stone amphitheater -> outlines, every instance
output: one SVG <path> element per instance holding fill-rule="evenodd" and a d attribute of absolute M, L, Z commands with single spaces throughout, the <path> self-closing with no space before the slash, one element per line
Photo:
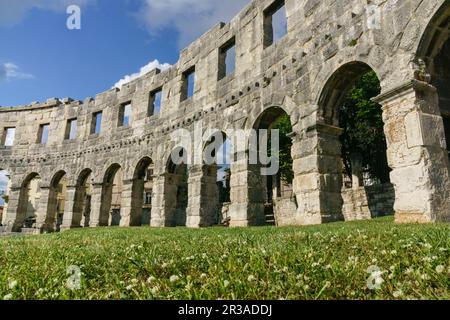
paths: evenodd
<path fill-rule="evenodd" d="M 382 214 L 395 214 L 397 223 L 412 222 L 450 222 L 449 161 L 446 140 L 450 138 L 450 0 L 254 0 L 228 23 L 219 23 L 181 52 L 179 61 L 167 70 L 155 70 L 122 86 L 81 101 L 53 98 L 43 103 L 0 108 L 0 170 L 7 170 L 10 180 L 2 224 L 6 231 L 47 232 L 82 227 L 150 225 L 156 227 L 173 226 L 204 227 L 216 224 L 226 219 L 229 226 L 253 226 L 268 223 L 268 202 L 276 225 L 302 225 L 369 218 Z M 226 184 L 229 189 L 229 199 L 221 199 L 217 179 L 218 168 L 210 165 L 173 165 L 170 155 L 175 147 L 171 134 L 181 128 L 191 131 L 201 122 L 204 128 L 217 128 L 225 134 L 230 129 L 268 128 L 282 114 L 289 115 L 293 130 L 291 134 L 294 179 L 291 187 L 272 181 L 270 186 L 255 165 L 249 165 L 247 150 L 234 153 Z M 373 69 L 381 83 L 382 93 L 373 99 L 382 107 L 391 185 L 366 187 L 359 184 L 346 188 L 343 182 L 338 106 L 349 87 L 364 74 Z M 274 36 L 273 16 L 283 11 L 287 20 L 287 33 L 278 39 Z M 235 52 L 234 72 L 226 72 L 226 57 L 232 47 Z M 193 92 L 189 92 L 190 79 L 195 79 Z"/>

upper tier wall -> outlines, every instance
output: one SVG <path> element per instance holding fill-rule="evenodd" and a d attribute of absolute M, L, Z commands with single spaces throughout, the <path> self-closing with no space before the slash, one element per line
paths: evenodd
<path fill-rule="evenodd" d="M 428 0 L 380 1 L 381 15 L 381 29 L 370 29 L 367 22 L 370 13 L 367 9 L 367 0 L 286 0 L 288 35 L 272 46 L 264 47 L 264 10 L 273 4 L 274 0 L 254 0 L 227 24 L 219 23 L 181 52 L 179 61 L 169 69 L 163 72 L 155 70 L 125 85 L 120 89 L 112 89 L 81 101 L 51 99 L 45 103 L 39 103 L 28 106 L 0 108 L 0 135 L 4 135 L 4 128 L 16 127 L 14 147 L 0 147 L 0 169 L 24 172 L 41 168 L 45 162 L 49 172 L 78 161 L 76 172 L 82 166 L 96 167 L 90 153 L 109 152 L 111 148 L 118 151 L 131 152 L 130 145 L 147 141 L 150 149 L 155 149 L 161 145 L 169 149 L 169 134 L 182 126 L 192 131 L 194 123 L 203 120 L 209 125 L 214 126 L 242 128 L 248 126 L 264 108 L 271 104 L 283 105 L 290 113 L 295 130 L 299 132 L 318 121 L 318 100 L 331 75 L 342 65 L 354 61 L 362 61 L 372 67 L 378 74 L 385 92 L 413 76 L 412 63 L 422 36 L 432 16 L 446 0 Z M 218 81 L 220 48 L 235 36 L 236 43 L 236 64 L 235 73 Z M 181 102 L 183 72 L 194 66 L 196 75 L 194 98 Z M 163 99 L 160 115 L 148 116 L 149 93 L 161 86 L 163 91 Z M 133 112 L 130 127 L 118 127 L 120 105 L 131 101 Z M 76 117 L 78 121 L 78 134 L 76 140 L 70 141 L 64 139 L 67 121 Z M 100 135 L 91 134 L 92 113 L 103 111 L 102 131 Z M 39 125 L 50 123 L 49 141 L 45 146 L 37 143 Z"/>

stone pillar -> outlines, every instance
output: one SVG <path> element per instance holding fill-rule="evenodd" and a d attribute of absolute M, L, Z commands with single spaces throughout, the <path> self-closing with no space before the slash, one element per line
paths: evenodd
<path fill-rule="evenodd" d="M 217 181 L 217 167 L 214 165 L 209 166 L 205 165 L 194 165 L 189 168 L 188 189 L 188 194 L 187 221 L 186 225 L 191 228 L 211 226 L 217 223 L 218 198 Z"/>
<path fill-rule="evenodd" d="M 352 189 L 354 190 L 358 190 L 363 186 L 362 165 L 362 158 L 361 154 L 357 153 L 355 153 L 351 155 L 351 161 L 352 181 Z"/>
<path fill-rule="evenodd" d="M 120 227 L 128 227 L 132 225 L 137 225 L 132 223 L 132 217 L 134 214 L 133 210 L 135 209 L 133 206 L 133 180 L 124 180 L 122 188 L 122 196 L 120 208 Z M 143 196 L 141 193 L 141 197 Z"/>
<path fill-rule="evenodd" d="M 389 166 L 392 170 L 390 175 L 391 181 L 395 188 L 395 202 L 394 207 L 396 222 L 403 223 L 417 222 L 421 223 L 443 221 L 450 222 L 449 189 L 449 161 L 447 153 L 443 120 L 440 113 L 438 96 L 436 88 L 425 82 L 417 80 L 412 80 L 392 90 L 383 93 L 373 100 L 383 105 L 383 117 L 388 148 L 387 153 Z"/>
<path fill-rule="evenodd" d="M 25 212 L 23 212 L 23 204 L 21 207 L 20 200 L 21 189 L 19 186 L 18 188 L 12 187 L 9 191 L 8 197 L 9 195 L 7 210 L 4 214 L 3 220 L 3 224 L 6 228 L 8 232 L 19 232 L 23 226 L 24 221 L 26 213 L 26 205 L 25 208 Z"/>
<path fill-rule="evenodd" d="M 57 202 L 56 193 L 52 191 L 52 188 L 48 186 L 41 186 L 40 189 L 41 196 L 37 212 L 36 223 L 36 228 L 42 232 L 53 232 L 56 228 L 56 212 L 51 212 L 53 208 L 56 208 Z"/>
<path fill-rule="evenodd" d="M 153 179 L 152 199 L 151 220 L 151 227 L 163 227 L 167 226 L 166 221 L 165 195 L 165 189 L 166 179 L 164 174 L 159 175 L 155 175 Z"/>
<path fill-rule="evenodd" d="M 99 183 L 93 183 L 92 186 L 91 207 L 91 216 L 89 224 L 90 227 L 99 227 L 100 225 L 101 207 L 103 184 Z"/>
<path fill-rule="evenodd" d="M 343 221 L 342 206 L 343 201 L 341 193 L 342 183 L 342 173 L 341 144 L 339 138 L 342 132 L 342 129 L 321 123 L 317 124 L 308 128 L 301 134 L 293 137 L 293 144 L 291 152 L 293 160 L 293 169 L 294 173 L 293 190 L 296 196 L 298 207 L 297 218 L 298 224 L 303 225 L 318 224 L 335 221 Z"/>
<path fill-rule="evenodd" d="M 260 190 L 265 190 L 265 187 L 263 183 L 264 179 L 262 179 L 259 165 L 252 165 L 248 164 L 248 157 L 245 151 L 237 154 L 235 158 L 239 159 L 231 164 L 231 176 L 230 185 L 231 189 L 230 193 L 231 201 L 229 212 L 230 222 L 230 227 L 239 227 L 265 225 L 264 206 L 265 194 Z"/>
<path fill-rule="evenodd" d="M 74 228 L 80 228 L 79 222 L 76 226 L 74 216 L 78 214 L 77 209 L 77 198 L 76 200 L 77 192 L 77 186 L 67 186 L 66 190 L 65 201 L 63 221 L 61 227 L 60 226 L 61 231 L 62 231 Z"/>

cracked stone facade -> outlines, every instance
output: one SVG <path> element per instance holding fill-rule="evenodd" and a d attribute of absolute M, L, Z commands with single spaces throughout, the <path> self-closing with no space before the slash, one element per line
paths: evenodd
<path fill-rule="evenodd" d="M 0 133 L 4 142 L 7 128 L 15 128 L 14 145 L 0 147 L 0 169 L 7 170 L 11 177 L 8 203 L 2 224 L 12 231 L 24 229 L 31 182 L 39 178 L 39 201 L 34 228 L 41 231 L 56 230 L 58 197 L 64 178 L 64 210 L 60 229 L 84 226 L 96 227 L 111 224 L 113 207 L 119 207 L 117 222 L 120 226 L 141 225 L 143 192 L 148 181 L 145 177 L 151 166 L 151 203 L 150 224 L 156 227 L 180 225 L 196 227 L 213 225 L 217 206 L 215 168 L 205 166 L 173 167 L 169 160 L 174 144 L 170 136 L 176 129 L 183 128 L 193 131 L 196 124 L 221 130 L 254 128 L 259 119 L 277 109 L 289 114 L 293 130 L 292 158 L 295 175 L 291 197 L 282 199 L 275 204 L 277 225 L 302 225 L 344 220 L 350 208 L 364 208 L 348 219 L 371 216 L 367 213 L 368 201 L 361 198 L 361 189 L 350 195 L 342 190 L 341 153 L 336 109 L 343 94 L 350 84 L 365 72 L 373 69 L 381 81 L 382 93 L 374 99 L 382 105 L 388 156 L 394 193 L 394 210 L 397 222 L 426 222 L 450 221 L 449 170 L 448 150 L 450 106 L 450 2 L 445 0 L 285 0 L 288 34 L 272 45 L 267 10 L 274 6 L 274 0 L 255 0 L 228 23 L 219 23 L 181 52 L 179 61 L 165 72 L 155 70 L 123 86 L 80 101 L 52 98 L 45 102 L 22 106 L 0 108 Z M 263 179 L 247 160 L 247 153 L 241 152 L 231 166 L 231 197 L 226 210 L 230 226 L 249 226 L 264 224 Z M 234 40 L 236 51 L 236 65 L 233 73 L 223 77 L 223 48 Z M 186 72 L 195 71 L 195 89 L 192 97 L 186 98 Z M 161 113 L 153 114 L 152 92 L 162 89 Z M 124 106 L 131 103 L 132 114 L 129 126 L 120 126 Z M 72 140 L 66 139 L 68 122 L 77 119 L 77 136 Z M 42 145 L 38 139 L 44 124 L 49 124 L 48 142 Z M 96 134 L 93 115 L 102 111 L 101 133 Z M 114 190 L 120 184 L 120 196 L 115 201 Z M 182 184 L 186 186 L 186 200 L 180 190 Z"/>

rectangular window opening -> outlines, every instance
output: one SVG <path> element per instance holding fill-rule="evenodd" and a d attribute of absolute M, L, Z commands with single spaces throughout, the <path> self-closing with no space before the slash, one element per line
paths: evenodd
<path fill-rule="evenodd" d="M 147 205 L 151 205 L 152 203 L 152 193 L 150 192 L 146 192 L 144 196 L 144 204 Z"/>
<path fill-rule="evenodd" d="M 99 134 L 101 133 L 102 119 L 102 113 L 101 111 L 93 114 L 91 128 L 91 134 Z"/>
<path fill-rule="evenodd" d="M 120 106 L 119 113 L 119 126 L 127 127 L 130 125 L 132 112 L 132 106 L 130 102 L 123 104 Z"/>
<path fill-rule="evenodd" d="M 220 80 L 233 73 L 234 73 L 236 64 L 236 53 L 235 38 L 233 38 L 220 48 L 219 53 L 219 71 L 218 80 Z"/>
<path fill-rule="evenodd" d="M 39 128 L 38 139 L 38 143 L 43 144 L 43 145 L 48 143 L 49 133 L 49 128 L 50 124 L 41 124 Z"/>
<path fill-rule="evenodd" d="M 9 147 L 13 146 L 15 137 L 15 128 L 9 127 L 11 128 L 5 128 L 4 131 L 3 145 L 7 147 Z"/>
<path fill-rule="evenodd" d="M 195 67 L 190 68 L 190 69 L 183 73 L 183 79 L 182 88 L 181 101 L 183 101 L 192 98 L 194 94 L 195 88 Z"/>
<path fill-rule="evenodd" d="M 77 136 L 77 119 L 69 119 L 67 123 L 65 137 L 66 140 L 75 140 Z"/>
<path fill-rule="evenodd" d="M 150 93 L 149 103 L 148 116 L 159 115 L 161 111 L 162 97 L 162 88 L 160 88 L 155 90 Z"/>
<path fill-rule="evenodd" d="M 285 0 L 277 0 L 268 8 L 264 12 L 264 47 L 268 47 L 277 42 L 287 34 L 287 18 L 285 4 Z"/>

